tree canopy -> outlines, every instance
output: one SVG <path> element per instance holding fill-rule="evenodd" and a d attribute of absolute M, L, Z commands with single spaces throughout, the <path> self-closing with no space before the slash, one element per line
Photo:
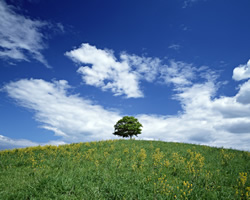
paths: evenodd
<path fill-rule="evenodd" d="M 116 135 L 123 137 L 128 137 L 132 138 L 133 135 L 138 136 L 136 135 L 141 134 L 142 128 L 141 130 L 142 125 L 135 117 L 131 116 L 125 116 L 121 119 L 114 125 L 115 131 L 113 134 Z"/>

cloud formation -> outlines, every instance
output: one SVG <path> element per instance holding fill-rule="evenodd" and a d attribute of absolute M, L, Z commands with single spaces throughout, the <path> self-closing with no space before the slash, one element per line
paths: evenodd
<path fill-rule="evenodd" d="M 35 59 L 43 64 L 47 67 L 50 67 L 43 55 L 42 56 L 41 52 L 45 47 L 43 40 L 45 36 L 41 33 L 41 29 L 47 25 L 46 23 L 37 20 L 33 20 L 21 15 L 14 12 L 13 7 L 8 5 L 4 1 L 0 1 L 0 58 L 7 59 L 12 59 L 22 61 L 29 61 L 29 57 Z"/>
<path fill-rule="evenodd" d="M 192 84 L 192 80 L 196 78 L 196 71 L 198 71 L 199 70 L 191 65 L 193 64 L 188 64 L 183 62 L 171 60 L 169 65 L 165 65 L 161 67 L 160 72 L 161 76 L 160 78 L 167 84 L 174 84 L 174 85 L 179 87 L 180 86 L 188 85 Z"/>
<path fill-rule="evenodd" d="M 240 89 L 237 95 L 236 96 L 236 101 L 242 104 L 250 104 L 250 80 L 248 80 L 248 81 L 241 85 L 240 88 Z"/>
<path fill-rule="evenodd" d="M 50 141 L 46 143 L 39 143 L 33 142 L 29 140 L 21 139 L 13 139 L 6 137 L 2 135 L 0 135 L 0 150 L 8 149 L 19 148 L 27 147 L 31 146 L 35 146 L 42 145 L 40 146 L 47 145 L 61 145 L 66 144 L 65 142 L 61 141 Z"/>
<path fill-rule="evenodd" d="M 140 81 L 144 80 L 152 82 L 157 74 L 157 70 L 160 63 L 160 60 L 156 58 L 149 58 L 141 57 L 134 55 L 130 55 L 123 52 L 120 56 L 120 61 L 114 56 L 113 51 L 105 49 L 98 49 L 94 46 L 84 43 L 78 48 L 71 51 L 65 53 L 65 55 L 72 59 L 75 62 L 81 64 L 87 64 L 92 66 L 81 66 L 77 71 L 82 77 L 82 79 L 86 84 L 101 88 L 103 91 L 110 90 L 114 93 L 115 96 L 124 95 L 128 98 L 135 98 L 144 97 L 143 93 L 140 88 Z"/>
<path fill-rule="evenodd" d="M 169 49 L 178 50 L 182 47 L 178 44 L 172 44 L 168 46 Z"/>
<path fill-rule="evenodd" d="M 240 65 L 233 70 L 233 79 L 237 81 L 238 81 L 250 78 L 250 58 L 247 63 L 247 64 Z"/>
<path fill-rule="evenodd" d="M 161 77 L 166 84 L 173 84 L 175 93 L 173 99 L 178 100 L 182 106 L 182 110 L 177 115 L 172 116 L 147 115 L 143 114 L 137 116 L 144 126 L 142 138 L 152 138 L 155 132 L 155 138 L 167 141 L 171 141 L 193 143 L 230 148 L 233 148 L 245 150 L 250 150 L 249 146 L 250 140 L 250 131 L 249 127 L 250 121 L 250 80 L 239 86 L 239 91 L 235 96 L 231 97 L 220 96 L 216 98 L 216 95 L 220 85 L 217 81 L 218 75 L 206 67 L 195 67 L 191 64 L 180 62 L 170 61 L 170 64 L 166 67 L 161 69 Z"/>
<path fill-rule="evenodd" d="M 186 8 L 191 6 L 195 3 L 199 1 L 202 1 L 200 0 L 184 0 L 183 7 L 181 8 Z M 206 0 L 202 0 L 204 1 Z"/>
<path fill-rule="evenodd" d="M 84 82 L 86 84 L 101 88 L 103 91 L 110 90 L 114 93 L 115 96 L 124 95 L 128 98 L 135 98 L 144 97 L 143 91 L 141 90 L 140 85 L 141 81 L 154 82 L 163 82 L 166 84 L 173 84 L 177 86 L 191 85 L 193 80 L 198 78 L 207 79 L 216 78 L 216 75 L 209 71 L 207 67 L 203 66 L 198 68 L 184 62 L 172 60 L 167 61 L 169 64 L 163 64 L 163 60 L 156 58 L 133 55 L 128 54 L 123 51 L 120 55 L 120 61 L 115 57 L 113 51 L 106 49 L 102 50 L 86 43 L 83 43 L 80 47 L 64 54 L 78 64 L 85 64 L 89 66 L 82 66 L 76 71 L 81 75 Z"/>
<path fill-rule="evenodd" d="M 205 145 L 239 149 L 250 150 L 249 146 L 250 140 L 250 129 L 248 128 L 250 123 L 250 104 L 243 104 L 237 101 L 237 97 L 240 95 L 244 95 L 248 92 L 244 90 L 240 90 L 236 96 L 232 97 L 222 97 L 214 98 L 217 88 L 216 84 L 210 81 L 198 84 L 194 84 L 191 86 L 180 89 L 175 98 L 180 101 L 183 111 L 175 116 L 140 115 L 137 116 L 140 122 L 144 125 L 142 138 L 152 138 L 154 134 L 156 138 L 167 141 L 171 141 L 193 143 L 203 144 Z M 247 82 L 248 86 L 250 86 L 250 82 Z"/>
<path fill-rule="evenodd" d="M 180 102 L 182 109 L 177 115 L 170 115 L 138 114 L 136 116 L 143 125 L 143 130 L 141 135 L 139 135 L 139 139 L 159 139 L 165 141 L 169 141 L 193 143 L 230 148 L 249 150 L 250 136 L 250 130 L 247 125 L 250 124 L 250 104 L 245 97 L 249 94 L 250 81 L 245 82 L 244 84 L 239 86 L 239 91 L 235 96 L 231 97 L 220 96 L 215 98 L 218 89 L 218 85 L 209 71 L 208 75 L 203 77 L 211 77 L 199 83 L 195 82 L 191 82 L 187 84 L 171 83 L 175 85 L 175 94 L 173 98 Z M 79 96 L 70 94 L 70 87 L 65 80 L 49 82 L 39 79 L 24 79 L 19 81 L 10 83 L 5 85 L 4 89 L 10 97 L 16 100 L 18 104 L 35 112 L 35 119 L 42 123 L 42 128 L 53 131 L 55 135 L 60 136 L 64 142 L 74 142 L 98 140 L 115 138 L 112 134 L 113 130 L 113 126 L 122 116 L 120 113 L 108 110 L 99 105 L 95 105 L 90 101 Z"/>
<path fill-rule="evenodd" d="M 56 135 L 61 137 L 65 142 L 75 142 L 92 140 L 96 140 L 112 138 L 113 126 L 120 118 L 119 114 L 105 109 L 101 106 L 95 105 L 90 101 L 82 98 L 77 95 L 71 95 L 67 93 L 70 88 L 66 80 L 64 80 L 49 82 L 39 79 L 23 79 L 16 82 L 12 82 L 5 86 L 4 89 L 10 97 L 16 100 L 20 105 L 29 109 L 35 112 L 35 119 L 42 123 L 41 129 L 42 128 L 53 131 Z"/>

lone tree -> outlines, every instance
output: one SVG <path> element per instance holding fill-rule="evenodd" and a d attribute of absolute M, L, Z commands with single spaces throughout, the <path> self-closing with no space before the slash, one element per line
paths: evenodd
<path fill-rule="evenodd" d="M 133 135 L 138 136 L 136 135 L 141 134 L 141 129 L 142 125 L 137 119 L 132 116 L 125 116 L 121 119 L 114 125 L 115 130 L 116 131 L 112 134 L 124 137 L 130 137 L 130 139 L 131 139 Z"/>

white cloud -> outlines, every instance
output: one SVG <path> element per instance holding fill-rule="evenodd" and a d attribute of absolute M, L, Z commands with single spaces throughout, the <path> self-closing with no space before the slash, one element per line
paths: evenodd
<path fill-rule="evenodd" d="M 241 85 L 240 88 L 240 89 L 237 95 L 236 96 L 237 103 L 238 102 L 244 104 L 250 104 L 250 80 L 248 80 L 248 81 Z"/>
<path fill-rule="evenodd" d="M 173 84 L 178 87 L 187 85 L 191 85 L 193 80 L 197 78 L 196 76 L 196 72 L 200 70 L 198 69 L 191 64 L 189 64 L 179 61 L 170 60 L 170 64 L 168 65 L 163 65 L 160 70 L 160 78 L 167 84 Z"/>
<path fill-rule="evenodd" d="M 179 50 L 181 46 L 178 44 L 173 44 L 167 47 L 170 49 L 177 50 Z"/>
<path fill-rule="evenodd" d="M 33 142 L 29 140 L 21 139 L 12 139 L 8 137 L 6 137 L 2 135 L 0 135 L 0 150 L 9 149 L 17 148 L 21 148 L 31 146 L 35 146 L 42 145 L 40 146 L 47 145 L 59 145 L 66 144 L 65 142 L 61 141 L 50 141 L 47 143 L 39 143 Z"/>
<path fill-rule="evenodd" d="M 233 79 L 237 81 L 240 81 L 241 80 L 250 78 L 250 58 L 247 63 L 248 64 L 240 65 L 234 69 L 233 74 Z"/>
<path fill-rule="evenodd" d="M 164 62 L 158 58 L 147 57 L 128 54 L 124 52 L 120 54 L 120 61 L 117 60 L 112 50 L 102 50 L 88 44 L 82 44 L 81 47 L 64 54 L 79 64 L 88 64 L 93 66 L 82 66 L 76 71 L 81 74 L 84 82 L 89 85 L 99 87 L 104 91 L 109 89 L 116 95 L 126 95 L 127 98 L 134 98 L 143 97 L 143 93 L 140 88 L 140 82 L 144 80 L 150 82 L 162 80 L 167 84 L 171 83 L 178 86 L 191 85 L 193 80 L 197 78 L 197 74 L 199 74 L 200 78 L 207 79 L 211 79 L 215 76 L 210 72 L 208 73 L 207 67 L 203 67 L 197 68 L 190 64 L 179 61 L 170 60 L 168 65 L 162 63 Z"/>
<path fill-rule="evenodd" d="M 74 142 L 79 141 L 96 140 L 105 138 L 106 139 L 113 138 L 112 131 L 113 133 L 113 126 L 120 117 L 118 113 L 106 110 L 102 107 L 98 105 L 94 105 L 91 101 L 82 98 L 76 95 L 69 95 L 66 90 L 70 88 L 66 80 L 50 82 L 38 79 L 23 79 L 16 82 L 12 82 L 5 86 L 4 89 L 10 97 L 14 99 L 22 106 L 35 111 L 35 119 L 43 124 L 41 127 L 54 132 L 58 136 L 62 137 L 64 141 Z"/>
<path fill-rule="evenodd" d="M 174 87 L 175 94 L 173 98 L 181 103 L 182 109 L 177 115 L 172 116 L 141 114 L 135 115 L 143 125 L 143 130 L 139 138 L 152 138 L 167 141 L 194 143 L 202 144 L 206 145 L 240 149 L 249 151 L 250 135 L 250 130 L 248 125 L 250 122 L 250 105 L 248 96 L 250 85 L 250 80 L 239 86 L 239 92 L 233 97 L 217 96 L 218 84 L 213 73 L 204 67 L 198 68 L 186 63 L 187 73 L 182 73 L 181 69 L 185 67 L 185 63 L 177 65 L 182 67 L 176 71 L 169 73 L 176 77 L 180 76 L 184 81 L 180 82 L 172 81 L 172 78 L 167 79 Z M 70 95 L 68 91 L 70 87 L 66 81 L 47 82 L 43 80 L 31 79 L 24 79 L 19 81 L 10 83 L 4 86 L 4 90 L 22 106 L 35 111 L 36 120 L 42 123 L 41 127 L 50 130 L 67 142 L 75 142 L 97 140 L 115 138 L 112 134 L 113 130 L 113 126 L 121 116 L 118 112 L 114 112 L 106 109 L 99 105 L 95 105 L 90 101 L 83 98 L 77 95 Z M 205 78 L 198 81 L 194 78 L 197 76 Z M 170 68 L 176 69 L 176 64 L 170 64 Z"/>
<path fill-rule="evenodd" d="M 46 60 L 40 52 L 40 51 L 44 49 L 45 47 L 43 40 L 45 36 L 40 32 L 43 27 L 47 25 L 45 24 L 47 23 L 36 20 L 32 20 L 24 16 L 18 14 L 13 11 L 13 7 L 7 5 L 4 1 L 0 1 L 0 58 L 9 59 L 29 61 L 29 56 L 37 60 L 45 65 L 45 66 L 50 67 Z"/>
<path fill-rule="evenodd" d="M 183 4 L 183 8 L 186 8 L 193 5 L 195 3 L 199 1 L 202 1 L 200 0 L 185 0 Z M 207 0 L 202 0 L 205 1 Z"/>
<path fill-rule="evenodd" d="M 145 57 L 141 57 L 136 55 L 130 55 L 126 53 L 123 53 L 120 55 L 121 61 L 127 63 L 130 68 L 136 73 L 140 80 L 142 80 L 144 79 L 149 82 L 153 82 L 156 78 L 159 72 L 159 68 L 161 65 L 161 60 L 158 58 Z"/>
<path fill-rule="evenodd" d="M 180 101 L 183 111 L 175 116 L 140 115 L 137 116 L 139 120 L 143 125 L 143 135 L 139 136 L 142 138 L 157 138 L 166 141 L 184 142 L 191 143 L 195 143 L 213 146 L 223 146 L 227 148 L 233 148 L 245 150 L 250 150 L 249 146 L 250 140 L 250 104 L 246 104 L 237 101 L 237 99 L 242 92 L 245 86 L 242 85 L 237 95 L 233 97 L 222 97 L 214 98 L 217 90 L 217 85 L 211 81 L 205 81 L 207 82 L 197 84 L 179 89 L 179 93 L 177 93 L 175 98 Z"/>
<path fill-rule="evenodd" d="M 233 148 L 245 150 L 250 150 L 249 146 L 250 140 L 250 103 L 249 99 L 250 87 L 250 80 L 239 86 L 239 91 L 234 97 L 228 97 L 220 96 L 215 98 L 218 88 L 221 85 L 215 80 L 218 76 L 217 74 L 206 67 L 197 68 L 190 64 L 172 61 L 168 67 L 161 70 L 163 80 L 167 83 L 175 84 L 174 86 L 176 93 L 173 98 L 179 101 L 183 110 L 174 116 L 142 115 L 137 116 L 143 125 L 143 135 L 138 136 L 141 138 L 155 138 L 168 141 L 195 143 L 213 146 L 223 146 L 227 148 Z"/>
<path fill-rule="evenodd" d="M 242 118 L 244 119 L 232 120 L 232 122 L 227 124 L 223 124 L 220 128 L 224 129 L 231 133 L 240 134 L 249 134 L 250 132 L 250 128 L 249 123 L 250 125 L 250 119 L 246 119 Z"/>
<path fill-rule="evenodd" d="M 82 78 L 85 83 L 96 87 L 100 87 L 103 91 L 110 90 L 114 93 L 115 96 L 120 95 L 126 95 L 127 98 L 136 98 L 143 97 L 143 93 L 140 89 L 140 80 L 144 80 L 152 82 L 157 74 L 158 65 L 160 64 L 160 60 L 156 58 L 151 58 L 141 57 L 134 55 L 129 55 L 123 52 L 120 56 L 121 61 L 118 61 L 111 50 L 106 50 L 98 49 L 94 46 L 87 44 L 82 44 L 80 48 L 64 53 L 74 61 L 81 64 L 88 64 L 92 65 L 91 67 L 87 66 L 81 66 L 77 72 L 82 75 Z"/>

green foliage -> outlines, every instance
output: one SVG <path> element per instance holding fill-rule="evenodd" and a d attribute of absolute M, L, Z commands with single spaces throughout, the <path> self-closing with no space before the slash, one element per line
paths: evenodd
<path fill-rule="evenodd" d="M 116 131 L 112 134 L 124 137 L 128 137 L 132 138 L 133 135 L 138 136 L 136 135 L 141 134 L 141 128 L 142 126 L 137 119 L 132 116 L 126 116 L 121 119 L 114 125 L 115 130 Z"/>
<path fill-rule="evenodd" d="M 143 200 L 164 199 L 168 199 L 172 200 L 179 199 L 213 199 L 223 200 L 230 199 L 249 200 L 250 190 L 250 180 L 249 176 L 250 164 L 250 153 L 248 152 L 179 143 L 171 143 L 156 141 L 124 140 L 109 140 L 104 141 L 55 146 L 42 146 L 20 149 L 0 151 L 0 199 L 5 200 L 16 199 L 20 200 L 33 199 L 84 199 L 93 200 L 98 199 L 102 200 L 107 199 L 139 199 Z"/>

